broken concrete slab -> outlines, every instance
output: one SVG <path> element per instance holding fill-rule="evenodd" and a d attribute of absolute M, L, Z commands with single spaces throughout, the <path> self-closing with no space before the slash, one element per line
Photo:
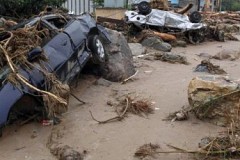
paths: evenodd
<path fill-rule="evenodd" d="M 142 44 L 138 43 L 128 43 L 129 46 L 132 52 L 132 55 L 135 56 L 141 55 L 146 53 L 147 49 L 146 51 L 146 46 L 145 48 Z"/>
<path fill-rule="evenodd" d="M 226 126 L 231 119 L 236 119 L 236 112 L 239 106 L 239 102 L 240 92 L 238 88 L 239 84 L 230 80 L 228 76 L 207 75 L 209 76 L 199 76 L 192 79 L 188 87 L 188 97 L 189 103 L 193 111 L 197 118 L 202 119 L 207 119 L 216 124 L 222 126 Z"/>
<path fill-rule="evenodd" d="M 158 37 L 149 37 L 145 38 L 142 42 L 142 45 L 148 47 L 150 47 L 157 50 L 165 52 L 170 52 L 172 48 L 172 46 L 168 43 L 164 42 Z"/>

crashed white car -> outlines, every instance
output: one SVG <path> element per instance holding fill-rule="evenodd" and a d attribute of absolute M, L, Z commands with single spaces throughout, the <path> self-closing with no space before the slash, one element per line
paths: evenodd
<path fill-rule="evenodd" d="M 166 29 L 170 30 L 168 31 L 186 32 L 186 34 L 189 34 L 189 38 L 191 43 L 197 43 L 202 40 L 201 39 L 202 35 L 197 35 L 202 33 L 200 32 L 206 28 L 206 24 L 200 23 L 201 19 L 201 17 L 200 13 L 195 11 L 190 16 L 190 20 L 187 15 L 180 14 L 169 11 L 165 11 L 156 9 L 151 9 L 149 3 L 144 1 L 140 3 L 139 3 L 136 11 L 126 11 L 125 14 L 125 22 L 129 24 L 133 24 L 139 28 L 145 28 L 146 25 L 152 27 Z"/>
<path fill-rule="evenodd" d="M 145 15 L 143 15 L 135 11 L 126 11 L 125 14 L 126 19 L 125 19 L 127 23 L 132 23 L 137 26 L 140 27 L 143 25 L 161 26 L 163 27 L 176 28 L 181 29 L 179 30 L 184 31 L 200 29 L 206 26 L 205 24 L 201 23 L 194 23 L 190 22 L 188 16 L 179 14 L 177 13 L 166 11 L 154 9 L 152 9 L 152 10 L 149 14 Z"/>

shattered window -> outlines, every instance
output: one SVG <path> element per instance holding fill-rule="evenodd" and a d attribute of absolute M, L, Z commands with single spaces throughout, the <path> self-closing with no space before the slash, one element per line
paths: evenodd
<path fill-rule="evenodd" d="M 56 28 L 61 29 L 65 27 L 67 23 L 66 19 L 65 19 L 61 17 L 56 17 L 58 18 L 54 18 L 47 20 L 47 21 L 56 27 Z"/>

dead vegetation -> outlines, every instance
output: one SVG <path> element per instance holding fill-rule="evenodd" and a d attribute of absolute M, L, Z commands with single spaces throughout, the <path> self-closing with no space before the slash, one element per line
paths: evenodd
<path fill-rule="evenodd" d="M 111 122 L 120 121 L 124 119 L 126 117 L 128 113 L 134 114 L 143 117 L 145 117 L 149 115 L 154 113 L 154 109 L 152 107 L 152 103 L 147 99 L 139 99 L 131 98 L 131 97 L 127 95 L 126 98 L 120 100 L 116 106 L 110 102 L 106 103 L 109 105 L 116 107 L 115 112 L 116 110 L 117 116 L 114 117 L 103 121 L 98 120 L 94 117 L 92 112 L 90 110 L 90 114 L 92 118 L 92 119 L 100 124 L 103 124 Z"/>
<path fill-rule="evenodd" d="M 146 157 L 154 157 L 157 153 L 158 155 L 158 149 L 159 151 L 160 147 L 158 144 L 154 144 L 148 143 L 150 144 L 144 144 L 144 145 L 139 147 L 135 153 L 135 157 L 139 157 L 137 158 L 142 159 Z"/>
<path fill-rule="evenodd" d="M 44 39 L 50 37 L 48 29 L 39 28 L 39 21 L 34 27 L 28 27 L 20 28 L 16 30 L 8 31 L 4 31 L 0 33 L 0 67 L 10 71 L 9 72 L 6 80 L 11 83 L 20 89 L 19 85 L 24 85 L 28 87 L 36 92 L 43 97 L 49 116 L 51 117 L 58 113 L 59 113 L 63 110 L 66 110 L 67 106 L 67 102 L 68 96 L 66 96 L 69 91 L 69 87 L 63 84 L 59 81 L 57 79 L 54 75 L 50 73 L 42 66 L 42 62 L 47 61 L 42 49 L 42 52 L 40 56 L 32 62 L 29 61 L 28 53 L 34 49 L 39 48 L 37 49 L 41 50 L 41 45 Z M 50 86 L 48 86 L 47 90 L 42 90 L 37 88 L 30 83 L 29 80 L 19 73 L 19 69 L 30 70 L 34 68 L 36 69 L 45 76 L 46 82 Z M 36 67 L 33 63 L 38 63 L 40 67 Z"/>
<path fill-rule="evenodd" d="M 199 150 L 194 151 L 192 150 L 187 150 L 176 147 L 170 147 L 176 150 L 174 151 L 165 151 L 164 153 L 188 153 L 195 154 L 198 160 L 199 159 L 213 160 L 218 159 L 232 159 L 239 158 L 240 154 L 240 139 L 239 134 L 240 136 L 239 123 L 240 125 L 239 113 L 240 109 L 239 104 L 240 100 L 239 97 L 239 90 L 226 94 L 220 96 L 210 100 L 198 106 L 188 110 L 188 112 L 186 112 L 186 109 L 181 110 L 169 115 L 166 120 L 176 120 L 178 116 L 176 114 L 183 113 L 186 115 L 185 113 L 192 112 L 196 114 L 202 116 L 198 118 L 200 118 L 208 121 L 210 117 L 214 118 L 218 117 L 222 117 L 226 127 L 227 127 L 226 131 L 217 136 L 206 137 L 202 138 L 199 144 Z M 157 152 L 162 153 L 164 152 Z"/>

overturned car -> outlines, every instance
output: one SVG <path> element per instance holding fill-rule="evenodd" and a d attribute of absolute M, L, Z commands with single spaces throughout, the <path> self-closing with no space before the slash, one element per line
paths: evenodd
<path fill-rule="evenodd" d="M 49 73 L 54 74 L 61 83 L 68 84 L 77 76 L 88 61 L 90 60 L 94 63 L 99 64 L 105 63 L 106 55 L 103 42 L 110 42 L 105 28 L 97 24 L 90 14 L 87 13 L 80 16 L 64 16 L 60 14 L 50 14 L 38 16 L 28 20 L 0 33 L 1 50 L 0 51 L 0 129 L 0 136 L 2 133 L 2 128 L 6 125 L 13 114 L 26 116 L 25 111 L 45 113 L 45 109 L 42 94 L 32 89 L 33 87 L 28 87 L 31 85 L 40 90 L 48 91 L 51 87 L 47 80 L 46 74 Z M 26 60 L 24 64 L 20 63 L 20 60 L 16 57 L 24 51 L 26 52 L 26 48 L 17 46 L 22 50 L 22 52 L 11 54 L 8 59 L 2 60 L 7 51 L 13 51 L 16 47 L 15 43 L 23 44 L 26 45 L 26 41 L 30 42 L 39 41 L 40 46 L 34 46 L 28 45 L 32 49 L 27 51 Z M 27 37 L 34 37 L 22 41 L 15 38 L 15 40 L 12 32 L 18 31 L 22 37 L 30 33 L 22 31 L 26 28 L 29 28 L 41 36 L 30 35 Z M 23 83 L 16 82 L 16 84 L 12 83 L 9 81 L 13 69 L 17 70 L 15 74 L 20 74 L 23 80 L 28 82 L 30 85 L 26 85 Z M 39 62 L 40 56 L 44 56 L 47 60 Z M 12 67 L 10 62 L 15 63 L 15 67 Z M 12 46 L 8 46 L 11 42 Z M 27 68 L 25 64 L 29 64 Z M 4 47 L 8 49 L 3 50 Z M 39 39 L 40 36 L 41 42 Z"/>
<path fill-rule="evenodd" d="M 144 1 L 140 3 L 139 3 L 137 7 L 137 10 L 131 11 L 126 11 L 125 14 L 125 19 L 126 23 L 131 24 L 141 29 L 146 28 L 146 26 L 151 27 L 155 29 L 157 29 L 163 32 L 180 32 L 185 33 L 185 34 L 191 43 L 197 43 L 203 40 L 204 36 L 204 32 L 206 28 L 206 24 L 200 23 L 201 19 L 201 14 L 196 11 L 190 14 L 190 16 L 185 15 L 168 11 L 166 11 L 155 9 L 151 9 L 151 8 L 148 2 Z"/>

